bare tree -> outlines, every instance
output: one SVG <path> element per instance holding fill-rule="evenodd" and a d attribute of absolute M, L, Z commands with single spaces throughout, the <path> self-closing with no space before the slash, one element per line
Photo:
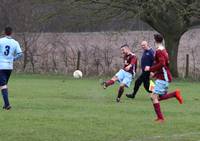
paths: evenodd
<path fill-rule="evenodd" d="M 75 6 L 79 7 L 79 9 L 91 9 L 92 14 L 92 18 L 96 17 L 97 21 L 109 19 L 116 17 L 124 17 L 124 19 L 137 18 L 149 24 L 153 28 L 164 36 L 165 40 L 165 44 L 170 56 L 170 67 L 173 75 L 178 77 L 177 61 L 178 47 L 181 36 L 192 27 L 200 24 L 200 9 L 199 11 L 200 4 L 200 0 L 164 0 L 148 0 L 150 1 L 144 0 L 104 0 L 76 0 L 74 2 Z M 106 15 L 104 14 L 106 10 Z"/>
<path fill-rule="evenodd" d="M 112 44 L 117 41 L 118 37 L 117 39 L 118 35 L 110 33 L 103 33 L 107 35 L 104 40 L 106 41 L 106 43 L 102 50 L 102 58 L 105 65 L 104 67 L 105 73 L 110 75 L 112 71 L 111 66 L 112 62 L 113 64 L 114 54 L 118 53 L 115 51 L 116 50 L 112 48 L 113 45 Z M 116 38 L 113 38 L 114 37 Z"/>
<path fill-rule="evenodd" d="M 93 44 L 92 48 L 92 52 L 91 50 L 92 54 L 92 57 L 93 63 L 92 63 L 95 68 L 95 74 L 99 74 L 99 71 L 100 67 L 99 69 L 101 62 L 101 52 L 100 48 L 96 45 L 95 47 Z"/>
<path fill-rule="evenodd" d="M 70 56 L 69 51 L 69 45 L 70 47 L 69 41 L 64 35 L 63 33 L 60 37 L 60 42 L 57 44 L 61 46 L 62 50 L 61 55 L 63 57 L 61 57 L 64 63 L 65 67 L 65 72 L 63 73 L 68 73 L 69 65 L 69 54 Z"/>
<path fill-rule="evenodd" d="M 85 37 L 81 40 L 80 38 L 80 43 L 81 47 L 80 49 L 82 53 L 82 58 L 81 58 L 83 70 L 83 72 L 86 76 L 87 75 L 90 73 L 88 72 L 89 70 L 91 58 L 91 47 L 89 45 L 88 38 Z"/>

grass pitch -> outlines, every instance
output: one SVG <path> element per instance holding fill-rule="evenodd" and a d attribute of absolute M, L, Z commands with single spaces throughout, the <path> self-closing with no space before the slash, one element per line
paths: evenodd
<path fill-rule="evenodd" d="M 156 141 L 200 141 L 200 82 L 185 82 L 183 81 L 171 83 L 170 90 L 177 88 L 181 89 L 185 104 L 181 105 L 174 99 L 161 102 L 162 111 L 163 111 L 166 118 L 165 123 L 161 124 L 154 123 L 155 116 L 151 102 L 143 88 L 141 87 L 135 100 L 130 100 L 123 95 L 121 103 L 116 103 L 115 100 L 118 87 L 118 83 L 104 91 L 100 86 L 98 79 L 89 79 L 85 78 L 76 80 L 70 77 L 58 76 L 23 75 L 22 75 L 13 75 L 9 83 L 10 101 L 13 107 L 11 111 L 0 110 L 0 141 Z M 126 89 L 125 93 L 129 92 L 133 89 Z"/>

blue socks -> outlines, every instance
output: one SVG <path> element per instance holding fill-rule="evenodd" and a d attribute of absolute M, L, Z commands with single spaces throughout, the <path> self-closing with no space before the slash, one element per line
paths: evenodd
<path fill-rule="evenodd" d="M 3 89 L 1 90 L 4 102 L 4 106 L 7 107 L 11 104 L 9 104 L 8 95 L 8 89 Z"/>

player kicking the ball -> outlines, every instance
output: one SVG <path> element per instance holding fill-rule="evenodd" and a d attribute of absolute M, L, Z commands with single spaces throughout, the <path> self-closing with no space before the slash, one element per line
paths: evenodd
<path fill-rule="evenodd" d="M 120 49 L 124 59 L 124 65 L 123 69 L 120 69 L 112 78 L 112 79 L 105 81 L 102 84 L 104 89 L 111 85 L 112 85 L 116 82 L 114 81 L 118 81 L 120 84 L 118 91 L 118 95 L 116 101 L 119 102 L 120 102 L 120 99 L 124 91 L 125 86 L 126 87 L 129 87 L 135 75 L 137 64 L 137 58 L 134 53 L 132 53 L 128 45 L 126 44 L 124 45 L 122 45 Z"/>
<path fill-rule="evenodd" d="M 162 44 L 163 38 L 160 34 L 155 34 L 154 37 L 156 47 L 155 60 L 155 64 L 152 66 L 151 67 L 147 66 L 145 67 L 145 71 L 149 71 L 154 73 L 154 77 L 156 78 L 155 85 L 153 92 L 151 95 L 151 97 L 155 112 L 157 116 L 157 118 L 155 121 L 159 122 L 163 122 L 164 121 L 164 117 L 161 111 L 160 105 L 160 101 L 165 100 L 171 98 L 176 98 L 179 102 L 181 105 L 183 102 L 183 100 L 179 90 L 177 90 L 171 93 L 167 93 L 168 88 L 169 84 L 172 80 L 172 77 L 169 68 L 169 61 L 168 54 L 165 48 Z"/>

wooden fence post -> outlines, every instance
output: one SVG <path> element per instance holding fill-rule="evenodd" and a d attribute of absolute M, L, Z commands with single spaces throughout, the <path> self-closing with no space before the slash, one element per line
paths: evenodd
<path fill-rule="evenodd" d="M 76 69 L 79 70 L 80 68 L 80 60 L 81 54 L 80 50 L 78 50 L 77 57 L 77 65 Z"/>
<path fill-rule="evenodd" d="M 189 54 L 186 54 L 186 72 L 185 77 L 187 78 L 189 75 Z"/>

